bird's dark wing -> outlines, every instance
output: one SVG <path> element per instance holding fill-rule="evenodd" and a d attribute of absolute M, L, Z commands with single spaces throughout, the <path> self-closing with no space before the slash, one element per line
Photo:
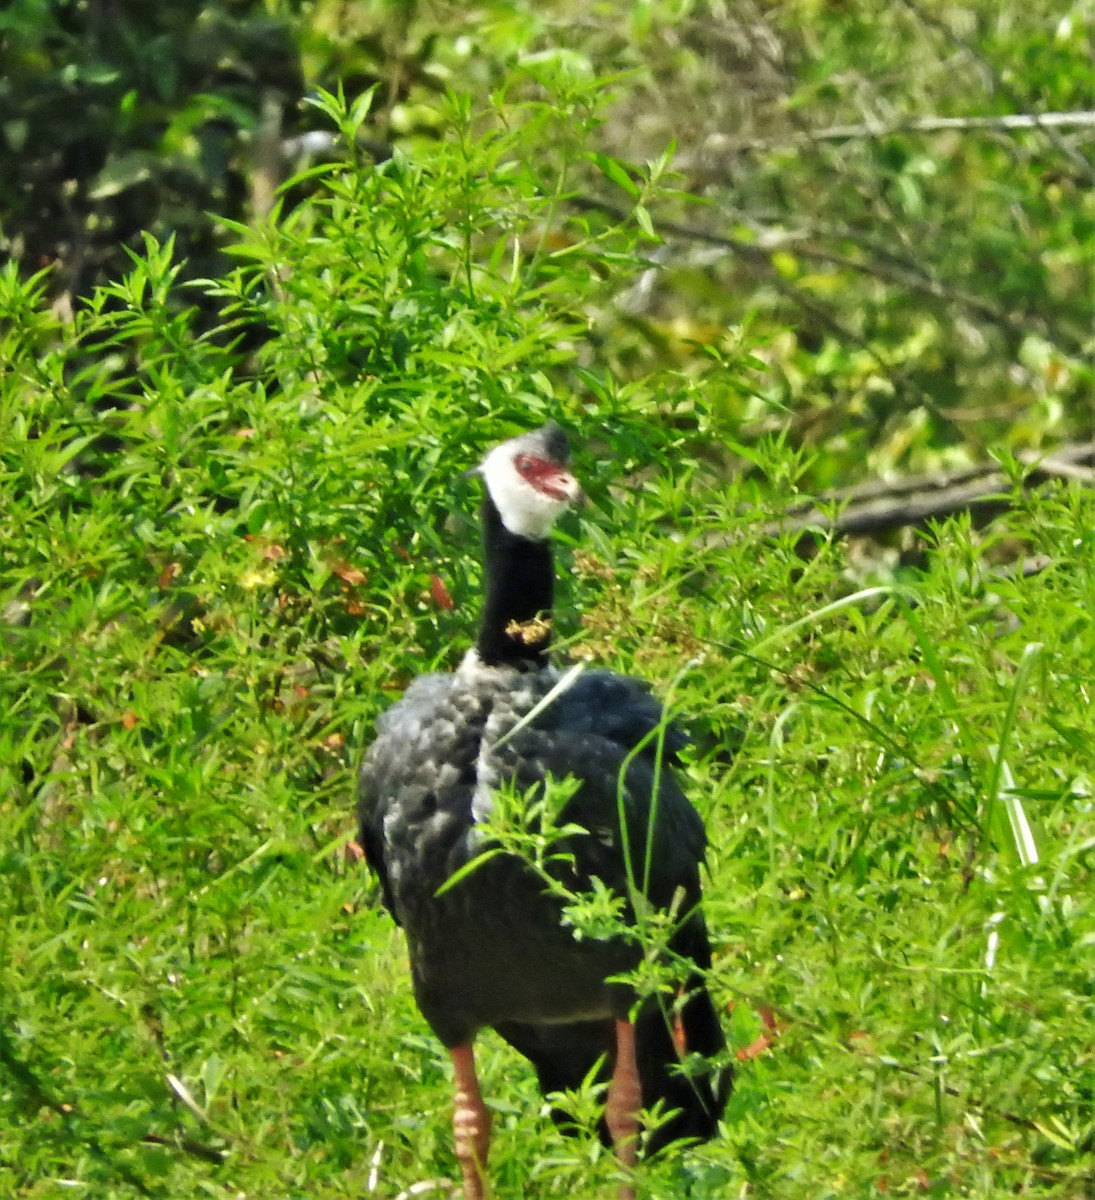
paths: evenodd
<path fill-rule="evenodd" d="M 672 764 L 677 762 L 679 753 L 689 741 L 678 724 L 667 718 L 662 705 L 642 681 L 609 670 L 587 670 L 558 698 L 555 722 L 560 727 L 576 732 L 592 732 L 630 751 L 641 748 L 640 753 L 653 759 L 661 744 L 664 760 Z"/>
<path fill-rule="evenodd" d="M 661 706 L 638 681 L 609 672 L 593 671 L 581 676 L 515 736 L 505 736 L 516 716 L 497 711 L 488 725 L 479 764 L 480 779 L 492 788 L 511 780 L 522 792 L 548 778 L 576 780 L 578 786 L 559 818 L 583 827 L 591 834 L 566 847 L 574 853 L 580 876 L 600 878 L 607 886 L 623 895 L 638 887 L 658 908 L 676 903 L 682 915 L 699 902 L 699 871 L 705 852 L 705 834 L 702 821 L 681 790 L 670 765 L 685 742 L 678 729 L 664 721 Z M 548 692 L 556 677 L 547 675 L 535 685 L 541 697 Z"/>
<path fill-rule="evenodd" d="M 360 769 L 358 792 L 359 839 L 370 864 L 379 877 L 386 906 L 401 922 L 399 875 L 405 870 L 430 876 L 418 889 L 425 895 L 481 849 L 474 826 L 490 806 L 490 791 L 509 782 L 524 790 L 546 779 L 576 778 L 580 785 L 564 817 L 590 830 L 588 867 L 612 888 L 626 889 L 618 813 L 625 812 L 628 850 L 636 868 L 647 862 L 647 833 L 654 830 L 650 898 L 658 905 L 670 904 L 679 885 L 698 890 L 697 870 L 704 853 L 704 827 L 668 769 L 685 740 L 677 728 L 664 721 L 661 706 L 640 682 L 608 671 L 587 671 L 514 737 L 511 728 L 550 691 L 559 676 L 551 671 L 492 670 L 471 665 L 451 675 L 420 676 L 378 722 L 378 734 Z"/>
<path fill-rule="evenodd" d="M 380 880 L 384 903 L 398 923 L 403 923 L 397 880 L 401 874 L 413 874 L 423 862 L 432 866 L 437 886 L 461 861 L 449 861 L 473 824 L 470 809 L 482 721 L 481 707 L 453 675 L 429 675 L 416 678 L 400 701 L 379 718 L 376 737 L 359 770 L 357 809 L 360 841 L 369 864 Z M 427 895 L 431 885 L 424 879 L 423 890 Z"/>
<path fill-rule="evenodd" d="M 582 875 L 599 877 L 615 890 L 627 891 L 627 874 L 621 854 L 620 816 L 622 812 L 634 875 L 645 882 L 644 893 L 659 908 L 675 904 L 679 920 L 668 949 L 680 971 L 677 997 L 648 997 L 636 1017 L 636 1039 L 645 1108 L 659 1108 L 665 1118 L 646 1138 L 646 1153 L 654 1152 L 675 1140 L 713 1137 L 731 1089 L 732 1071 L 725 1061 L 726 1042 L 719 1016 L 705 984 L 712 957 L 700 905 L 700 873 L 705 847 L 704 825 L 670 770 L 686 740 L 641 682 L 606 671 L 591 671 L 579 677 L 515 743 L 508 757 L 504 747 L 497 755 L 524 787 L 538 774 L 576 778 L 580 785 L 560 816 L 588 829 L 593 836 L 575 839 L 570 845 Z M 534 1065 L 544 1094 L 577 1089 L 589 1075 L 603 1084 L 610 1078 L 616 1047 L 611 1020 L 535 1026 L 509 1022 L 495 1028 Z M 558 1109 L 552 1114 L 565 1128 L 571 1117 Z"/>

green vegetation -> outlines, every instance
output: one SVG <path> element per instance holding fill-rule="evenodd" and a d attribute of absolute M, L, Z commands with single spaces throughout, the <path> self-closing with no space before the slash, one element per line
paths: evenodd
<path fill-rule="evenodd" d="M 1031 492 L 1014 454 L 1091 433 L 1090 305 L 1095 214 L 1070 132 L 950 137 L 945 151 L 916 132 L 787 147 L 790 115 L 815 128 L 853 122 L 882 87 L 907 116 L 1095 107 L 1079 69 L 1092 15 L 974 4 L 927 22 L 917 5 L 802 3 L 731 17 L 718 5 L 610 5 L 572 28 L 570 7 L 361 5 L 363 29 L 332 33 L 333 3 L 269 5 L 278 36 L 245 43 L 297 56 L 314 102 L 293 112 L 299 128 L 337 131 L 347 152 L 302 167 L 263 216 L 207 180 L 183 223 L 148 181 L 167 169 L 162 135 L 187 157 L 194 104 L 230 113 L 237 136 L 259 127 L 261 69 L 232 109 L 160 84 L 159 109 L 124 81 L 136 62 L 154 76 L 181 40 L 158 28 L 160 55 L 64 73 L 49 23 L 102 16 L 97 4 L 19 5 L 0 19 L 5 53 L 21 55 L 24 133 L 45 172 L 51 120 L 33 97 L 97 87 L 116 105 L 76 113 L 113 138 L 143 129 L 148 176 L 100 165 L 68 195 L 90 240 L 47 246 L 33 206 L 5 172 L 0 223 L 13 260 L 0 270 L 0 1188 L 2 1196 L 396 1197 L 419 1180 L 454 1177 L 446 1058 L 413 1009 L 402 944 L 351 844 L 353 771 L 376 717 L 417 671 L 453 666 L 469 642 L 477 605 L 476 486 L 459 475 L 493 439 L 557 415 L 573 430 L 592 505 L 566 527 L 559 624 L 566 652 L 649 678 L 693 724 L 689 787 L 710 828 L 713 979 L 740 1062 L 723 1138 L 643 1167 L 646 1197 L 1089 1196 L 1095 1147 L 1095 916 L 1090 663 L 1095 660 L 1095 499 L 1081 476 Z M 885 548 L 772 528 L 788 502 L 872 468 L 935 467 L 980 459 L 993 450 L 1009 478 L 1004 514 L 988 525 L 961 514 Z M 483 1038 L 483 1082 L 497 1119 L 491 1173 L 500 1199 L 608 1195 L 617 1167 L 594 1140 L 564 1139 L 538 1111 L 531 1074 L 497 1040 Z M 733 100 L 716 68 L 754 86 L 754 136 L 774 146 L 741 155 L 730 224 L 724 189 L 674 172 L 663 134 L 705 96 L 725 122 Z M 706 224 L 732 239 L 715 259 L 669 227 Z M 202 7 L 249 37 L 263 6 Z M 155 6 L 120 5 L 118 19 L 137 44 Z M 867 234 L 905 258 L 881 276 Z M 940 70 L 949 30 L 968 47 Z M 129 42 L 78 42 L 89 59 Z"/>

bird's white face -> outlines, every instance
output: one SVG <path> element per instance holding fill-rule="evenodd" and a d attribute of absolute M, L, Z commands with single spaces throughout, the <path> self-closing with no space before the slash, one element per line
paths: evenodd
<path fill-rule="evenodd" d="M 548 536 L 556 520 L 571 506 L 581 499 L 581 487 L 566 466 L 545 456 L 533 436 L 524 436 L 504 443 L 494 448 L 484 460 L 479 469 L 504 525 L 513 534 L 535 540 L 543 540 Z"/>

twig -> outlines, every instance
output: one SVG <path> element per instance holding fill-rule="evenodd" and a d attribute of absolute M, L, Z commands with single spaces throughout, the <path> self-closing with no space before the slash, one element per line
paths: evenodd
<path fill-rule="evenodd" d="M 0 1061 L 7 1069 L 12 1077 L 23 1089 L 29 1106 L 48 1108 L 69 1127 L 74 1120 L 87 1121 L 87 1117 L 76 1105 L 59 1100 L 51 1094 L 33 1070 L 15 1054 L 14 1049 L 4 1033 L 0 1029 Z M 172 1138 L 150 1133 L 139 1137 L 140 1143 L 179 1149 L 190 1155 L 218 1165 L 225 1161 L 227 1153 L 188 1137 L 178 1136 Z M 112 1161 L 99 1139 L 92 1132 L 82 1136 L 73 1129 L 73 1134 L 89 1146 L 96 1155 L 110 1164 L 126 1182 L 144 1195 L 152 1195 L 137 1176 L 124 1164 Z"/>
<path fill-rule="evenodd" d="M 998 306 L 980 296 L 959 290 L 930 274 L 921 266 L 888 266 L 879 261 L 861 260 L 806 244 L 797 243 L 792 252 L 799 257 L 840 267 L 890 283 L 914 292 L 918 292 L 968 310 L 1001 327 L 1014 336 L 1027 332 L 1028 328 L 1020 321 L 1013 318 Z"/>
<path fill-rule="evenodd" d="M 770 286 L 825 328 L 842 342 L 858 347 L 876 363 L 880 372 L 898 389 L 898 384 L 904 382 L 914 393 L 919 403 L 946 425 L 955 425 L 947 411 L 939 406 L 933 396 L 910 380 L 883 356 L 875 342 L 842 323 L 825 305 L 782 277 L 772 261 L 776 248 L 669 220 L 658 220 L 657 225 L 659 232 L 729 250 L 764 274 Z M 570 204 L 579 210 L 600 212 L 622 223 L 629 219 L 630 213 L 619 206 L 589 195 L 575 195 L 570 198 Z M 962 302 L 961 297 L 951 294 L 949 298 L 958 305 Z"/>
<path fill-rule="evenodd" d="M 815 501 L 788 508 L 784 514 L 765 525 L 765 532 L 772 536 L 789 531 L 848 534 L 873 534 L 953 514 L 959 511 L 990 511 L 1008 506 L 1009 479 L 996 463 L 984 463 L 948 474 L 920 475 L 889 483 L 875 481 L 859 487 L 828 492 Z M 1089 442 L 1063 446 L 1045 458 L 1032 451 L 1016 455 L 1029 469 L 1023 485 L 1033 487 L 1060 476 L 1095 484 L 1095 443 Z M 832 506 L 847 504 L 842 511 L 832 513 Z"/>
<path fill-rule="evenodd" d="M 182 1137 L 173 1139 L 154 1134 L 145 1134 L 140 1140 L 142 1144 L 153 1145 L 168 1148 L 177 1148 L 193 1156 L 215 1165 L 220 1165 L 227 1159 L 227 1152 L 207 1145 L 188 1137 Z"/>
<path fill-rule="evenodd" d="M 1011 133 L 1026 130 L 1074 128 L 1095 128 L 1095 110 L 1082 110 L 1073 112 L 1025 113 L 955 117 L 911 117 L 888 121 L 870 121 L 804 130 L 772 138 L 735 138 L 720 134 L 709 135 L 700 152 L 677 162 L 681 170 L 694 171 L 708 165 L 702 161 L 708 154 L 725 154 L 747 151 L 770 151 L 813 143 L 878 139 L 902 133 L 929 133 L 987 131 Z"/>
<path fill-rule="evenodd" d="M 959 48 L 981 67 L 993 89 L 1002 95 L 1017 109 L 1023 108 L 1028 100 L 978 47 L 959 34 L 939 15 L 926 9 L 918 0 L 898 0 L 907 11 L 926 28 L 933 30 L 953 46 Z M 1036 128 L 1045 132 L 1048 141 L 1074 165 L 1089 182 L 1095 183 L 1095 165 L 1078 150 L 1061 137 L 1054 123 L 1044 118 L 1058 114 L 1036 114 Z"/>

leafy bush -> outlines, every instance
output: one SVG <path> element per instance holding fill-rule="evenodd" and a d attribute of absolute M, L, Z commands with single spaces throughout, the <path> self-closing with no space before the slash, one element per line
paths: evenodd
<path fill-rule="evenodd" d="M 550 97 L 494 112 L 452 103 L 445 137 L 416 155 L 327 166 L 287 186 L 311 196 L 257 232 L 236 228 L 237 271 L 181 289 L 170 243 L 149 239 L 124 279 L 98 289 L 70 320 L 46 305 L 44 278 L 0 274 L 1 695 L 0 838 L 5 886 L 0 892 L 0 1185 L 17 1197 L 81 1186 L 97 1195 L 345 1195 L 349 1188 L 390 1194 L 453 1171 L 443 1055 L 413 1012 L 399 940 L 348 847 L 353 767 L 377 713 L 411 673 L 454 662 L 471 634 L 477 589 L 472 489 L 457 478 L 498 435 L 558 414 L 579 433 L 579 467 L 595 502 L 571 538 L 562 613 L 574 649 L 667 686 L 693 658 L 675 693 L 682 711 L 700 714 L 689 784 L 712 833 L 710 920 L 720 948 L 713 978 L 743 1062 L 723 1141 L 645 1167 L 648 1196 L 914 1194 L 1083 1196 L 1092 1132 L 1090 661 L 1092 500 L 1077 484 L 1019 503 L 988 549 L 961 520 L 939 528 L 921 576 L 866 578 L 844 544 L 823 541 L 812 559 L 763 527 L 771 500 L 797 490 L 806 463 L 777 438 L 737 447 L 725 422 L 757 371 L 747 339 L 689 369 L 618 384 L 590 363 L 605 275 L 633 269 L 639 216 L 617 225 L 559 209 L 571 163 L 592 126 L 594 85 L 534 68 L 524 83 Z M 492 1173 L 501 1196 L 588 1195 L 608 1185 L 616 1166 L 595 1144 L 565 1142 L 533 1112 L 531 1077 L 487 1038 L 483 1073 L 500 1121 Z M 1003 538 L 1043 570 L 1002 573 L 986 565 Z M 352 136 L 366 107 L 323 96 L 323 111 Z"/>

